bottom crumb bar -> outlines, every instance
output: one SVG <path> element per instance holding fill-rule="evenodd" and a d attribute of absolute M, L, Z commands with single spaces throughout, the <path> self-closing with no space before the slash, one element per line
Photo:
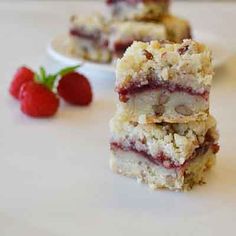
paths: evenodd
<path fill-rule="evenodd" d="M 136 178 L 138 182 L 142 182 L 148 184 L 150 188 L 155 189 L 163 188 L 167 188 L 171 190 L 188 190 L 192 188 L 196 184 L 200 184 L 204 183 L 204 172 L 208 169 L 214 164 L 215 160 L 215 154 L 210 148 L 206 153 L 195 158 L 190 161 L 184 166 L 180 168 L 174 169 L 168 169 L 160 165 L 158 165 L 144 158 L 141 154 L 131 151 L 126 151 L 119 149 L 115 149 L 117 150 L 112 150 L 112 155 L 110 161 L 110 166 L 112 170 L 116 173 L 126 176 Z"/>

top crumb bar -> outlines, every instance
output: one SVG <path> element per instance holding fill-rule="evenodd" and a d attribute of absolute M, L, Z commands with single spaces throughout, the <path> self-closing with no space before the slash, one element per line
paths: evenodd
<path fill-rule="evenodd" d="M 176 44 L 168 42 L 153 41 L 149 43 L 135 42 L 127 50 L 123 57 L 117 62 L 116 79 L 116 90 L 122 103 L 128 103 L 121 106 L 126 110 L 130 110 L 131 115 L 143 116 L 149 116 L 149 122 L 187 122 L 195 120 L 203 120 L 207 118 L 209 106 L 208 101 L 211 83 L 213 76 L 213 70 L 210 50 L 204 45 L 192 40 L 185 40 L 180 44 Z M 162 99 L 164 92 L 165 102 L 169 102 L 167 107 L 157 108 L 162 111 L 154 113 L 158 105 L 163 105 L 163 102 L 159 103 L 156 101 Z M 142 104 L 140 103 L 148 99 L 148 104 Z M 136 113 L 139 109 L 139 114 Z"/>
<path fill-rule="evenodd" d="M 139 42 L 134 42 L 131 47 L 129 47 L 123 57 L 117 62 L 116 79 L 116 87 L 118 92 L 124 89 L 128 89 L 132 86 L 141 87 L 148 84 L 154 80 L 158 82 L 168 82 L 173 85 L 174 84 L 185 87 L 189 87 L 197 93 L 202 93 L 206 90 L 208 91 L 210 87 L 213 75 L 212 59 L 210 50 L 204 45 L 192 40 L 184 40 L 182 44 L 177 44 L 166 42 L 153 41 L 149 43 Z"/>

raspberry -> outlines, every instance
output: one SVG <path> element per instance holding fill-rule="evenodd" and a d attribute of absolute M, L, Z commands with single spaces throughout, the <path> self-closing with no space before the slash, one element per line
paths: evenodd
<path fill-rule="evenodd" d="M 59 105 L 59 98 L 53 91 L 55 83 L 59 77 L 63 77 L 68 74 L 69 74 L 79 67 L 81 65 L 75 65 L 77 66 L 67 67 L 60 70 L 54 74 L 47 74 L 45 69 L 40 66 L 39 73 L 35 73 L 26 67 L 22 67 L 18 69 L 10 86 L 9 93 L 10 91 L 11 95 L 20 100 L 21 104 L 21 108 L 22 112 L 30 116 L 35 117 L 48 117 L 53 115 L 57 112 Z M 83 78 L 81 79 L 84 80 L 80 83 L 82 87 L 88 94 L 88 88 L 89 86 L 90 96 L 92 98 L 90 86 L 87 80 Z M 87 96 L 80 95 L 80 104 L 85 106 L 85 103 L 89 103 Z"/>
<path fill-rule="evenodd" d="M 85 106 L 90 104 L 92 100 L 92 92 L 90 84 L 87 78 L 83 75 L 76 72 L 70 72 L 63 76 L 62 77 L 59 81 L 58 88 L 57 86 L 58 93 L 65 101 L 72 104 L 77 105 Z"/>
<path fill-rule="evenodd" d="M 22 86 L 20 93 L 21 107 L 22 112 L 30 116 L 35 117 L 46 117 L 53 116 L 56 112 L 58 110 L 59 104 L 59 100 L 57 96 L 51 91 L 48 88 L 41 84 L 31 81 L 26 83 Z"/>
<path fill-rule="evenodd" d="M 28 68 L 26 67 L 20 67 L 17 71 L 13 78 L 13 79 L 10 85 L 9 91 L 11 95 L 17 99 L 19 99 L 19 95 L 21 87 L 23 84 L 29 81 L 33 81 L 34 77 L 34 72 Z"/>

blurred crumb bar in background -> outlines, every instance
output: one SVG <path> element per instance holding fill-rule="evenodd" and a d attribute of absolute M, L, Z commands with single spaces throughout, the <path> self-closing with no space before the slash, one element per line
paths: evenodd
<path fill-rule="evenodd" d="M 108 0 L 109 12 L 111 18 L 95 13 L 88 16 L 82 15 L 73 15 L 70 20 L 70 53 L 72 55 L 86 60 L 103 63 L 109 63 L 116 60 L 117 58 L 121 58 L 126 50 L 134 41 L 149 42 L 155 40 L 167 40 L 171 42 L 180 43 L 185 39 L 191 39 L 191 28 L 189 22 L 183 19 L 170 14 L 168 10 L 169 4 L 169 0 Z"/>
<path fill-rule="evenodd" d="M 119 57 L 123 56 L 124 53 L 127 48 L 135 41 L 141 41 L 146 42 L 154 40 L 163 40 L 167 39 L 166 30 L 165 26 L 163 24 L 147 22 L 127 21 L 115 22 L 111 25 L 110 30 L 109 47 L 115 57 Z"/>
<path fill-rule="evenodd" d="M 135 41 L 147 42 L 155 40 L 167 40 L 171 42 L 179 43 L 183 41 L 183 39 L 187 39 L 191 38 L 191 31 L 189 23 L 185 20 L 171 15 L 165 15 L 160 18 L 160 21 L 153 22 L 133 21 L 118 21 L 110 23 L 109 42 L 109 47 L 115 59 L 122 57 L 126 49 Z"/>
<path fill-rule="evenodd" d="M 112 18 L 118 20 L 141 20 L 146 21 L 153 20 L 157 20 L 159 19 L 161 15 L 168 12 L 169 4 L 169 0 L 107 0 L 106 2 L 110 9 L 112 14 Z"/>
<path fill-rule="evenodd" d="M 96 14 L 89 16 L 85 16 L 73 15 L 70 19 L 70 35 L 71 43 L 70 52 L 74 55 L 80 57 L 84 59 L 98 62 L 107 63 L 111 61 L 111 54 L 108 48 L 108 24 L 104 17 L 98 14 Z"/>

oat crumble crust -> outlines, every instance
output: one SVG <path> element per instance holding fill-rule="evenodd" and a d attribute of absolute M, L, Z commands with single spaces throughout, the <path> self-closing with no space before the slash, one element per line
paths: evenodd
<path fill-rule="evenodd" d="M 162 82 L 168 82 L 174 84 L 182 85 L 186 87 L 189 87 L 199 92 L 209 91 L 213 75 L 212 59 L 210 50 L 204 45 L 190 39 L 186 39 L 180 44 L 156 41 L 151 41 L 150 43 L 138 42 L 134 42 L 126 51 L 123 57 L 117 61 L 116 80 L 116 90 L 127 89 L 136 83 L 141 87 L 148 84 L 151 75 L 153 79 Z M 151 59 L 146 57 L 144 52 L 148 52 L 152 56 Z"/>

